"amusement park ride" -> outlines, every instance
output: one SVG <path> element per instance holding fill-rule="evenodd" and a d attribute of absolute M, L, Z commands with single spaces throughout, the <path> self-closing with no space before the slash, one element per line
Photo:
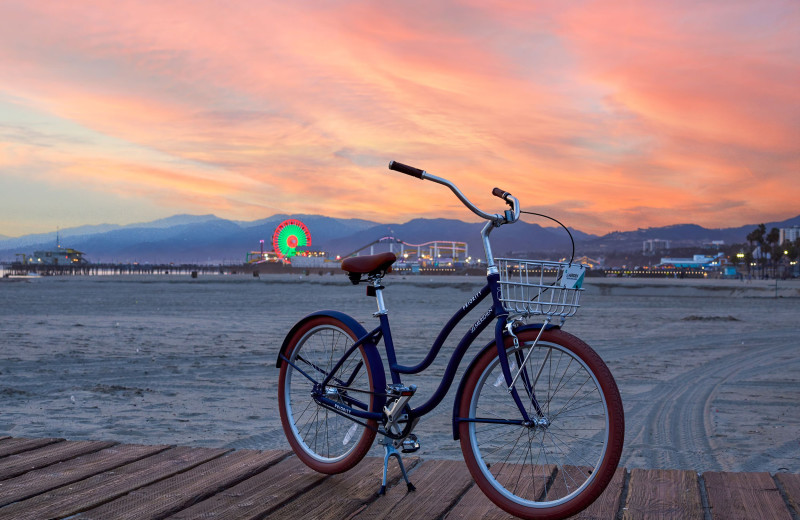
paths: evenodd
<path fill-rule="evenodd" d="M 260 240 L 261 250 L 247 253 L 246 262 L 250 264 L 268 262 L 281 262 L 291 264 L 291 258 L 300 255 L 306 256 L 308 252 L 300 249 L 311 245 L 311 235 L 306 225 L 299 220 L 293 219 L 289 219 L 280 223 L 275 230 L 272 237 L 273 252 L 264 252 L 264 240 Z"/>
<path fill-rule="evenodd" d="M 393 236 L 384 236 L 344 256 L 336 257 L 336 261 L 356 255 L 367 248 L 372 255 L 376 245 L 387 244 L 391 252 L 398 252 L 398 267 L 402 268 L 404 263 L 429 265 L 435 267 L 442 265 L 451 265 L 469 261 L 467 243 L 452 241 L 432 241 L 421 244 L 412 244 L 401 240 Z M 264 240 L 260 240 L 261 250 L 247 253 L 247 264 L 256 264 L 268 262 L 291 264 L 294 257 L 325 257 L 325 252 L 312 252 L 307 249 L 311 244 L 311 235 L 309 229 L 301 220 L 289 219 L 279 223 L 272 236 L 273 251 L 264 251 Z M 317 262 L 322 262 L 324 258 L 317 258 Z"/>

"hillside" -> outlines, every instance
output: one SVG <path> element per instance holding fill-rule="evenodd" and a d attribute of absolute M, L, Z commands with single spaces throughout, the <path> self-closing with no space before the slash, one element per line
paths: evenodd
<path fill-rule="evenodd" d="M 484 258 L 479 232 L 484 224 L 448 219 L 415 219 L 405 223 L 384 224 L 358 219 L 339 219 L 317 215 L 276 215 L 260 220 L 245 222 L 222 219 L 212 215 L 176 215 L 165 219 L 123 226 L 110 224 L 87 226 L 60 230 L 58 234 L 61 245 L 83 251 L 91 262 L 139 263 L 243 263 L 247 251 L 258 250 L 260 239 L 265 241 L 266 249 L 271 250 L 271 237 L 278 224 L 289 217 L 302 220 L 311 231 L 312 241 L 310 249 L 326 251 L 332 256 L 349 254 L 383 237 L 391 235 L 407 243 L 418 244 L 434 240 L 467 242 L 470 256 Z M 690 223 L 670 226 L 611 233 L 600 237 L 571 229 L 576 245 L 576 254 L 594 256 L 614 252 L 640 252 L 643 240 L 654 239 L 670 240 L 673 249 L 702 246 L 713 241 L 723 241 L 727 244 L 742 243 L 757 224 L 735 228 L 707 229 Z M 494 230 L 491 236 L 495 255 L 531 255 L 555 258 L 568 257 L 572 251 L 569 237 L 563 228 L 521 222 Z M 31 254 L 35 250 L 53 249 L 56 244 L 56 232 L 0 239 L 0 262 L 13 262 L 17 253 Z M 799 216 L 784 221 L 766 223 L 767 228 L 800 226 Z"/>

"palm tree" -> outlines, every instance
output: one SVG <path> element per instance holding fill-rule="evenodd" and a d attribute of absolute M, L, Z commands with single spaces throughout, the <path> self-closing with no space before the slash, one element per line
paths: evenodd
<path fill-rule="evenodd" d="M 771 254 L 771 263 L 773 270 L 773 276 L 776 276 L 777 262 L 781 255 L 782 251 L 781 251 L 779 242 L 780 238 L 780 232 L 778 228 L 772 228 L 765 238 L 765 240 L 768 246 L 768 250 Z"/>
<path fill-rule="evenodd" d="M 757 247 L 760 253 L 757 255 L 759 264 L 763 263 L 766 228 L 765 224 L 761 223 L 757 228 L 747 235 L 746 239 L 750 245 L 752 252 Z M 751 271 L 749 264 L 748 266 L 748 271 Z"/>

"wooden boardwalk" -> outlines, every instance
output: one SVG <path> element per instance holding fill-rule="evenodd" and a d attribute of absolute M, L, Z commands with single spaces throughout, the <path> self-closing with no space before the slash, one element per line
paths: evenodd
<path fill-rule="evenodd" d="M 390 465 L 390 488 L 384 497 L 377 497 L 382 459 L 369 458 L 348 473 L 332 476 L 321 475 L 308 469 L 290 452 L 131 445 L 100 441 L 73 441 L 0 437 L 0 520 L 89 519 L 260 519 L 264 518 L 353 519 L 500 519 L 511 518 L 490 503 L 473 483 L 462 461 L 430 460 L 408 457 L 404 460 L 417 491 L 408 494 L 394 459 Z M 800 475 L 794 474 L 696 472 L 673 470 L 619 469 L 605 494 L 577 518 L 614 519 L 800 519 Z"/>

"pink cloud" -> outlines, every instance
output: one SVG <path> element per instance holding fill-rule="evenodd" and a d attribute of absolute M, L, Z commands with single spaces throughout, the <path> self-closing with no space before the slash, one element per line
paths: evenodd
<path fill-rule="evenodd" d="M 438 187 L 412 183 L 384 171 L 389 158 L 413 163 L 458 181 L 475 201 L 493 208 L 489 190 L 496 184 L 516 191 L 533 207 L 546 207 L 566 215 L 576 227 L 595 232 L 689 221 L 711 226 L 743 224 L 742 219 L 788 218 L 796 208 L 800 106 L 798 91 L 800 12 L 793 2 L 759 3 L 584 3 L 559 6 L 514 2 L 325 3 L 312 6 L 278 2 L 246 2 L 221 5 L 197 2 L 87 4 L 22 2 L 4 5 L 0 25 L 0 95 L 131 146 L 128 151 L 92 150 L 89 142 L 76 149 L 65 140 L 56 151 L 28 150 L 39 159 L 57 157 L 55 171 L 81 177 L 107 161 L 119 172 L 107 189 L 125 192 L 134 178 L 140 183 L 134 196 L 167 198 L 180 212 L 217 210 L 232 218 L 252 217 L 254 211 L 323 212 L 397 221 L 425 214 L 470 217 Z"/>

